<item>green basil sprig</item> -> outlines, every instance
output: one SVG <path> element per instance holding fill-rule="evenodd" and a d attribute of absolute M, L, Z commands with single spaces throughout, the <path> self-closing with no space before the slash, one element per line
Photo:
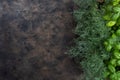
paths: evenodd
<path fill-rule="evenodd" d="M 106 48 L 107 51 L 111 53 L 112 53 L 112 54 L 109 60 L 108 61 L 107 66 L 108 64 L 108 72 L 107 72 L 104 74 L 108 73 L 107 74 L 106 78 L 107 77 L 111 80 L 120 80 L 120 69 L 117 69 L 117 67 L 120 67 L 120 37 L 119 39 L 120 35 L 120 0 L 112 0 L 107 4 L 106 4 L 104 8 L 105 8 L 105 15 L 103 17 L 105 21 L 106 19 L 106 26 L 109 28 L 111 28 L 111 37 L 107 40 L 104 42 L 104 44 Z"/>

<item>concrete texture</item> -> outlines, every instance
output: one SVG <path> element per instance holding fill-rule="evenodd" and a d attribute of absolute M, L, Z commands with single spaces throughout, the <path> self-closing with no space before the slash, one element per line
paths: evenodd
<path fill-rule="evenodd" d="M 73 60 L 68 57 L 65 53 L 67 51 L 67 47 L 68 47 L 73 43 L 71 43 L 74 36 L 72 33 L 72 29 L 74 28 L 74 23 L 72 15 L 73 7 L 73 1 L 71 0 L 0 0 L 0 80 L 80 80 L 80 74 L 81 72 L 77 67 L 73 61 Z"/>

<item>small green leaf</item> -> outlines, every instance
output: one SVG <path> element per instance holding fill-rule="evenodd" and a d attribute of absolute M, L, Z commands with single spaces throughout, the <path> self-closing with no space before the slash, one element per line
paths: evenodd
<path fill-rule="evenodd" d="M 110 62 L 111 65 L 116 66 L 116 63 L 117 59 L 113 58 L 115 59 L 111 59 Z"/>
<path fill-rule="evenodd" d="M 113 54 L 115 55 L 113 56 L 117 59 L 120 59 L 120 52 L 117 50 L 115 50 Z"/>
<path fill-rule="evenodd" d="M 118 80 L 120 80 L 120 71 L 117 71 L 116 74 L 117 74 Z"/>
<path fill-rule="evenodd" d="M 108 68 L 110 71 L 110 72 L 114 73 L 116 71 L 114 66 L 109 64 L 108 67 Z"/>
<path fill-rule="evenodd" d="M 120 36 L 120 30 L 119 28 L 116 32 L 116 35 Z"/>
<path fill-rule="evenodd" d="M 106 42 L 105 40 L 104 45 L 107 46 L 108 44 L 107 40 Z"/>
<path fill-rule="evenodd" d="M 115 6 L 119 4 L 120 0 L 113 0 L 113 6 Z"/>
<path fill-rule="evenodd" d="M 117 66 L 120 66 L 120 60 L 117 61 Z"/>
<path fill-rule="evenodd" d="M 114 73 L 110 75 L 110 80 L 118 80 L 117 74 L 115 73 Z"/>
<path fill-rule="evenodd" d="M 109 51 L 111 51 L 112 47 L 110 44 L 107 46 L 106 45 L 106 50 Z"/>
<path fill-rule="evenodd" d="M 117 38 L 116 34 L 113 33 L 111 37 L 112 39 L 116 39 Z"/>
<path fill-rule="evenodd" d="M 110 74 L 110 72 L 109 71 L 105 71 L 104 76 L 105 78 L 109 76 Z"/>
<path fill-rule="evenodd" d="M 115 48 L 119 50 L 120 50 L 120 43 L 119 43 L 115 45 Z"/>
<path fill-rule="evenodd" d="M 109 21 L 106 25 L 106 26 L 111 27 L 115 25 L 116 23 L 116 21 Z"/>
<path fill-rule="evenodd" d="M 106 20 L 110 20 L 110 15 L 109 16 L 108 14 L 102 17 Z"/>
<path fill-rule="evenodd" d="M 114 8 L 113 6 L 113 11 L 116 12 L 120 12 L 120 7 L 119 6 L 115 6 Z"/>
<path fill-rule="evenodd" d="M 115 44 L 117 40 L 117 36 L 114 34 L 108 39 L 108 43 L 111 45 L 114 45 Z"/>
<path fill-rule="evenodd" d="M 120 14 L 118 13 L 117 13 L 112 16 L 112 20 L 116 20 L 115 21 L 119 18 Z"/>

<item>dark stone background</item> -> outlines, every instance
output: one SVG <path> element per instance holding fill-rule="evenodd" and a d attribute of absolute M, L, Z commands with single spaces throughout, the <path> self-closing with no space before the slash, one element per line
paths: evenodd
<path fill-rule="evenodd" d="M 71 0 L 0 0 L 0 80 L 81 80 L 80 78 L 80 74 L 81 72 L 77 67 L 73 61 L 73 60 L 68 57 L 68 56 L 64 54 L 67 50 L 67 46 L 68 47 L 73 43 L 71 43 L 74 36 L 72 33 L 72 29 L 74 28 L 74 23 L 72 15 L 73 9 L 73 1 Z"/>

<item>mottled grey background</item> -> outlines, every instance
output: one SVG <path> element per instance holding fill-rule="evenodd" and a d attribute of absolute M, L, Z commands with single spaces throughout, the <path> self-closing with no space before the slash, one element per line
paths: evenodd
<path fill-rule="evenodd" d="M 68 57 L 68 56 L 64 54 L 67 50 L 67 48 L 65 47 L 72 45 L 72 40 L 74 36 L 72 33 L 72 29 L 74 28 L 74 23 L 72 15 L 73 9 L 73 0 L 0 0 L 0 80 L 81 80 L 80 78 L 80 74 L 81 72 L 77 67 L 73 60 Z"/>

